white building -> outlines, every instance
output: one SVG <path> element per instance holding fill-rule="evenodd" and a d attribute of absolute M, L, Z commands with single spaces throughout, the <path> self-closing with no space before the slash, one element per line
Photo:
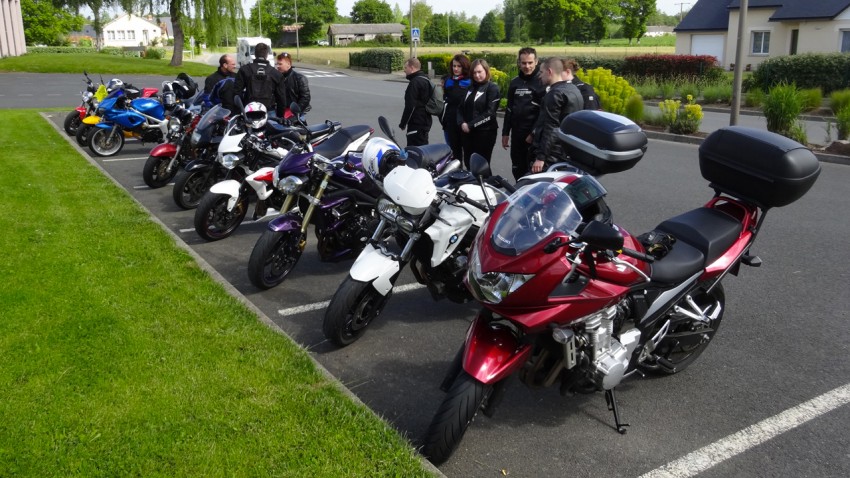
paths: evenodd
<path fill-rule="evenodd" d="M 0 58 L 11 56 L 18 56 L 26 53 L 26 49 L 22 18 L 20 0 L 0 0 Z"/>
<path fill-rule="evenodd" d="M 110 47 L 128 47 L 149 46 L 156 40 L 160 39 L 163 33 L 160 27 L 154 23 L 141 16 L 133 14 L 123 14 L 104 25 L 103 32 L 102 45 Z"/>

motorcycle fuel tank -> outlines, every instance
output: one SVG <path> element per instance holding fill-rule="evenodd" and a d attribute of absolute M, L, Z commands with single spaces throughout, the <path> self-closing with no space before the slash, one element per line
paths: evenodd
<path fill-rule="evenodd" d="M 132 101 L 132 107 L 142 113 L 158 119 L 164 119 L 164 107 L 160 102 L 150 98 L 138 98 L 133 100 Z"/>

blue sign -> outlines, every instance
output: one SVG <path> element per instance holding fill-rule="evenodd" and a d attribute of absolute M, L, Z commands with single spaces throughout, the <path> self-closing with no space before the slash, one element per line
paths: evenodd
<path fill-rule="evenodd" d="M 420 29 L 418 28 L 411 28 L 411 39 L 416 42 L 420 41 Z"/>

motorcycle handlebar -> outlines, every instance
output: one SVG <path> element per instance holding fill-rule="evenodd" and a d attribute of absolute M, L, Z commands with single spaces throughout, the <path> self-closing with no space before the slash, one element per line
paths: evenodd
<path fill-rule="evenodd" d="M 459 191 L 457 194 L 452 193 L 460 204 L 467 203 L 485 212 L 491 212 L 488 206 L 470 198 L 463 191 Z"/>
<path fill-rule="evenodd" d="M 655 261 L 655 257 L 650 255 L 633 250 L 626 248 L 622 248 L 622 250 L 618 251 L 619 253 L 633 258 L 639 260 L 649 263 L 653 263 Z"/>

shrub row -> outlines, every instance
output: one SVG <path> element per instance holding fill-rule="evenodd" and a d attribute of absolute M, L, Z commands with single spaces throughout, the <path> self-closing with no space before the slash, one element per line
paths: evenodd
<path fill-rule="evenodd" d="M 652 77 L 658 79 L 687 78 L 698 79 L 706 81 L 713 81 L 720 78 L 723 74 L 723 69 L 715 65 L 716 57 L 709 55 L 668 55 L 646 54 L 626 57 L 623 62 L 623 69 L 621 73 L 623 76 L 642 77 Z"/>
<path fill-rule="evenodd" d="M 405 55 L 401 50 L 390 48 L 375 48 L 366 50 L 362 52 L 355 52 L 349 53 L 349 65 L 352 67 L 367 68 L 371 68 L 386 72 L 398 71 L 402 69 L 405 61 Z"/>
<path fill-rule="evenodd" d="M 74 47 L 52 46 L 45 47 L 27 47 L 27 53 L 30 54 L 56 54 L 54 53 L 70 54 L 97 53 L 96 49 L 92 47 Z"/>
<path fill-rule="evenodd" d="M 838 53 L 826 54 L 807 53 L 803 54 L 777 57 L 769 59 L 759 65 L 746 86 L 751 87 L 756 87 L 767 90 L 777 85 L 795 83 L 797 87 L 803 89 L 820 87 L 825 94 L 845 88 L 850 84 L 850 55 Z"/>

